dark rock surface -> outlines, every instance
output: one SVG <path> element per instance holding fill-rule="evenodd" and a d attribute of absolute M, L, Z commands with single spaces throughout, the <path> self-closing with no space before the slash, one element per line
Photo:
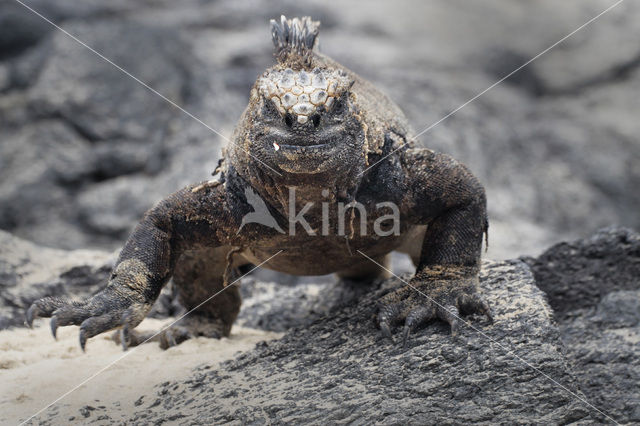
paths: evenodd
<path fill-rule="evenodd" d="M 165 383 L 158 387 L 158 398 L 144 398 L 150 402 L 131 418 L 131 422 L 153 422 L 170 417 L 183 424 L 207 422 L 248 424 L 277 423 L 326 423 L 384 424 L 533 423 L 562 424 L 589 419 L 590 411 L 578 399 L 515 357 L 522 359 L 582 397 L 562 352 L 558 331 L 553 323 L 551 311 L 525 264 L 515 261 L 503 263 L 486 263 L 482 279 L 482 288 L 492 305 L 496 321 L 492 327 L 475 318 L 472 323 L 475 330 L 465 326 L 458 339 L 452 339 L 444 325 L 437 323 L 415 333 L 405 349 L 384 339 L 374 325 L 373 316 L 379 295 L 401 284 L 392 279 L 354 303 L 334 310 L 327 317 L 312 324 L 290 330 L 282 339 L 265 344 L 212 371 L 205 366 L 183 381 Z"/>
<path fill-rule="evenodd" d="M 511 2 L 497 0 L 469 3 L 406 1 L 402 7 L 382 1 L 308 5 L 293 0 L 145 2 L 35 1 L 28 4 L 227 137 L 247 101 L 249 89 L 257 75 L 273 61 L 267 22 L 283 13 L 290 15 L 310 14 L 322 20 L 321 49 L 376 83 L 402 107 L 418 132 L 429 126 L 609 6 L 597 0 L 558 5 L 557 1 Z M 49 246 L 73 249 L 85 247 L 117 249 L 146 209 L 186 183 L 207 179 L 216 164 L 225 138 L 216 135 L 15 2 L 7 0 L 0 4 L 0 228 Z M 467 163 L 487 186 L 492 230 L 491 258 L 508 258 L 523 254 L 536 254 L 552 243 L 577 237 L 612 223 L 639 228 L 640 143 L 636 96 L 640 82 L 637 40 L 640 6 L 628 0 L 419 138 L 421 144 L 450 153 Z"/>
<path fill-rule="evenodd" d="M 547 293 L 551 305 L 555 311 L 567 358 L 572 362 L 580 388 L 592 403 L 612 416 L 621 423 L 640 423 L 640 317 L 640 234 L 627 229 L 607 228 L 588 238 L 568 243 L 562 243 L 550 248 L 537 259 L 525 259 L 531 266 L 538 286 Z"/>
<path fill-rule="evenodd" d="M 559 327 L 566 350 L 565 354 L 572 364 L 579 387 L 592 403 L 606 412 L 622 424 L 636 424 L 640 423 L 640 340 L 640 290 L 632 291 L 613 291 L 603 298 L 595 310 L 573 311 L 575 317 L 560 323 Z"/>
<path fill-rule="evenodd" d="M 303 327 L 325 317 L 335 308 L 353 303 L 360 296 L 367 291 L 367 286 L 350 285 L 331 278 L 328 282 L 310 283 L 300 283 L 290 286 L 284 286 L 278 282 L 266 282 L 248 276 L 241 281 L 242 307 L 238 319 L 238 325 L 272 331 L 285 331 L 294 327 Z"/>
<path fill-rule="evenodd" d="M 530 258 L 523 259 L 532 267 L 537 285 L 548 295 L 550 303 L 560 321 L 571 315 L 575 311 L 581 309 L 593 309 L 611 292 L 640 289 L 640 235 L 632 230 L 621 228 L 604 228 L 588 238 L 558 244 L 548 249 L 536 259 Z"/>

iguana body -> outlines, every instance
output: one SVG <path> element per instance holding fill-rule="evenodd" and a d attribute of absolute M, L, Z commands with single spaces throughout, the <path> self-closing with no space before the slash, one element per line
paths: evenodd
<path fill-rule="evenodd" d="M 371 84 L 314 49 L 319 24 L 307 18 L 285 21 L 284 16 L 279 24 L 272 20 L 272 31 L 278 62 L 259 78 L 252 89 L 250 99 L 213 181 L 189 186 L 173 194 L 146 213 L 125 244 L 106 288 L 91 298 L 81 302 L 47 298 L 36 301 L 28 311 L 28 323 L 38 316 L 51 317 L 52 329 L 71 324 L 80 325 L 80 339 L 83 349 L 87 338 L 112 329 L 121 328 L 123 345 L 138 344 L 141 338 L 131 331 L 145 316 L 172 275 L 182 303 L 191 310 L 224 287 L 225 280 L 242 264 L 251 263 L 278 271 L 298 275 L 317 275 L 335 273 L 344 278 L 368 280 L 385 275 L 385 269 L 370 259 L 384 265 L 388 254 L 395 249 L 409 253 L 417 269 L 410 286 L 402 287 L 381 299 L 378 320 L 383 333 L 390 336 L 393 324 L 404 321 L 405 334 L 426 321 L 437 317 L 450 323 L 455 333 L 460 312 L 489 314 L 489 308 L 476 291 L 483 234 L 487 231 L 485 190 L 468 169 L 450 157 L 412 146 L 412 132 L 399 108 Z M 165 348 L 197 334 L 214 337 L 227 336 L 241 305 L 238 289 L 233 285 L 186 317 L 180 326 L 163 333 L 161 341 Z M 355 201 L 362 207 L 344 208 Z"/>

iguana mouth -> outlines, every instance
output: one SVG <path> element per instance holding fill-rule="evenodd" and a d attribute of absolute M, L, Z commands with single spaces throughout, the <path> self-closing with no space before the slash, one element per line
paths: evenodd
<path fill-rule="evenodd" d="M 291 144 L 292 140 L 287 143 L 279 143 L 276 141 L 272 141 L 269 147 L 274 161 L 280 169 L 292 173 L 315 174 L 325 171 L 330 168 L 331 164 L 337 153 L 338 147 L 334 141 L 330 141 L 326 143 L 305 145 L 299 144 Z"/>
<path fill-rule="evenodd" d="M 332 143 L 328 143 L 309 145 L 301 145 L 293 144 L 295 145 L 285 144 L 279 144 L 275 143 L 274 149 L 277 151 L 281 149 L 285 150 L 289 150 L 302 153 L 308 152 L 312 152 L 316 150 L 321 149 L 328 147 Z"/>
<path fill-rule="evenodd" d="M 261 151 L 268 153 L 271 162 L 282 170 L 290 173 L 303 174 L 316 174 L 326 171 L 335 166 L 336 158 L 341 157 L 341 152 L 352 150 L 354 144 L 345 133 L 343 123 L 329 125 L 309 132 L 292 130 L 278 126 L 274 126 L 269 129 L 261 142 L 262 147 Z"/>
<path fill-rule="evenodd" d="M 343 127 L 338 125 L 332 125 L 325 128 L 316 130 L 309 132 L 302 132 L 292 131 L 278 127 L 272 127 L 269 131 L 265 141 L 270 147 L 270 149 L 286 148 L 311 147 L 326 147 L 331 145 L 335 145 L 344 133 Z"/>
<path fill-rule="evenodd" d="M 334 143 L 330 142 L 318 144 L 304 145 L 300 144 L 280 143 L 274 142 L 271 149 L 278 159 L 283 155 L 290 159 L 293 159 L 292 154 L 298 155 L 300 159 L 310 156 L 314 156 L 318 158 L 324 158 L 328 155 L 333 153 L 338 146 Z"/>
<path fill-rule="evenodd" d="M 274 138 L 266 138 L 265 142 L 269 147 L 269 149 L 274 149 L 277 151 L 283 148 L 291 148 L 318 147 L 335 145 L 335 138 L 318 138 L 314 137 L 300 138 L 272 137 Z"/>

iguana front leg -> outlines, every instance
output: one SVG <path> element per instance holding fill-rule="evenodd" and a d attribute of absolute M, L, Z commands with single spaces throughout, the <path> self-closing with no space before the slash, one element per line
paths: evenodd
<path fill-rule="evenodd" d="M 200 246 L 217 246 L 229 244 L 227 235 L 234 235 L 234 215 L 229 207 L 224 185 L 214 186 L 205 184 L 198 186 L 190 186 L 173 194 L 148 211 L 132 233 L 124 246 L 106 287 L 94 296 L 84 301 L 72 301 L 61 298 L 45 298 L 35 301 L 27 312 L 27 322 L 30 327 L 35 317 L 51 317 L 51 327 L 54 337 L 59 326 L 80 325 L 80 344 L 84 351 L 87 339 L 111 329 L 121 328 L 126 341 L 126 334 L 143 320 L 172 274 L 175 264 L 183 251 Z"/>
<path fill-rule="evenodd" d="M 380 304 L 378 319 L 382 332 L 391 338 L 391 326 L 404 320 L 404 337 L 405 341 L 411 331 L 424 322 L 436 318 L 446 321 L 451 325 L 452 335 L 458 332 L 460 314 L 481 313 L 491 319 L 489 305 L 478 295 L 477 288 L 482 240 L 487 230 L 486 199 L 483 187 L 467 168 L 450 157 L 424 149 L 411 149 L 403 153 L 401 161 L 406 172 L 407 205 L 411 206 L 409 215 L 415 223 L 428 224 L 416 273 L 409 283 L 384 297 Z"/>

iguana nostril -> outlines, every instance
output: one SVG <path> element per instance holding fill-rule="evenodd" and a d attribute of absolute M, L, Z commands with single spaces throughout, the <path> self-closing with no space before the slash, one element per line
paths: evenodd
<path fill-rule="evenodd" d="M 317 128 L 320 124 L 320 122 L 321 118 L 319 114 L 314 114 L 311 118 L 313 125 Z"/>
<path fill-rule="evenodd" d="M 293 118 L 292 114 L 288 113 L 287 113 L 284 118 L 285 122 L 286 125 L 291 128 L 293 125 Z"/>

